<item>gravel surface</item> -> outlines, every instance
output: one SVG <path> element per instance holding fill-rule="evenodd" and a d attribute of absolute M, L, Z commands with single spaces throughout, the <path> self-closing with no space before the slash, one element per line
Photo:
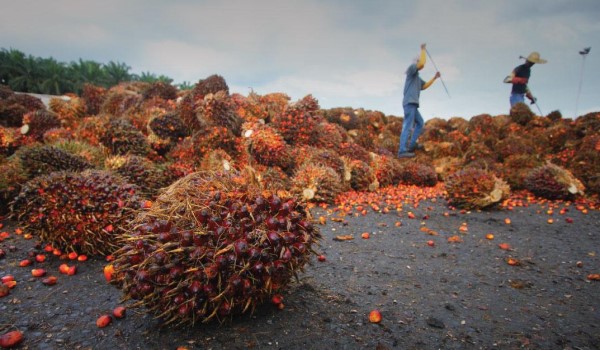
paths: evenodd
<path fill-rule="evenodd" d="M 66 262 L 78 268 L 74 276 L 60 274 L 57 267 L 64 262 L 50 255 L 45 262 L 19 268 L 18 263 L 35 249 L 35 239 L 27 240 L 16 234 L 14 222 L 4 221 L 2 230 L 11 234 L 0 245 L 7 255 L 0 260 L 0 276 L 13 274 L 18 283 L 0 302 L 0 334 L 17 329 L 25 334 L 19 349 L 246 349 L 600 349 L 600 282 L 588 279 L 589 274 L 600 273 L 600 211 L 565 203 L 536 202 L 512 209 L 468 212 L 450 209 L 442 198 L 405 205 L 403 211 L 356 213 L 342 217 L 332 209 L 313 208 L 315 220 L 322 216 L 325 224 L 319 226 L 324 236 L 319 249 L 327 261 L 318 261 L 316 256 L 284 295 L 284 308 L 280 310 L 269 303 L 261 306 L 251 315 L 244 315 L 222 324 L 213 323 L 181 328 L 162 328 L 160 322 L 140 309 L 128 309 L 125 318 L 113 320 L 105 329 L 96 327 L 96 319 L 120 304 L 121 292 L 105 281 L 102 271 L 106 261 L 98 256 L 83 262 Z M 31 269 L 40 267 L 59 278 L 55 286 L 47 286 L 31 275 Z M 367 316 L 374 309 L 381 311 L 382 322 L 372 324 Z M 353 240 L 336 240 L 338 235 L 351 235 Z M 509 243 L 511 250 L 500 249 L 500 243 Z M 509 258 L 519 262 L 518 266 L 507 263 Z M 365 232 L 369 233 L 368 240 L 360 237 Z M 494 239 L 485 238 L 490 232 Z"/>

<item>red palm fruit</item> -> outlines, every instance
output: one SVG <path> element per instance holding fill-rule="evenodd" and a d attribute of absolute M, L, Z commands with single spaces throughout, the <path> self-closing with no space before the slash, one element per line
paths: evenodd
<path fill-rule="evenodd" d="M 114 266 L 111 264 L 109 264 L 105 266 L 103 270 L 104 275 L 107 282 L 111 282 L 112 277 L 114 272 Z"/>
<path fill-rule="evenodd" d="M 0 298 L 4 297 L 5 296 L 9 295 L 10 291 L 8 286 L 4 284 L 0 284 Z"/>
<path fill-rule="evenodd" d="M 68 254 L 68 258 L 71 260 L 73 260 L 77 259 L 78 255 L 76 252 L 71 252 Z"/>
<path fill-rule="evenodd" d="M 69 270 L 69 266 L 66 264 L 61 264 L 59 267 L 59 272 L 63 274 L 67 274 Z"/>
<path fill-rule="evenodd" d="M 41 277 L 45 276 L 46 272 L 44 269 L 33 269 L 31 272 L 32 276 L 35 277 Z"/>
<path fill-rule="evenodd" d="M 46 256 L 43 254 L 37 254 L 35 258 L 36 261 L 40 263 L 44 262 L 46 260 Z"/>
<path fill-rule="evenodd" d="M 77 270 L 77 267 L 74 265 L 69 267 L 66 274 L 70 276 L 75 275 Z"/>
<path fill-rule="evenodd" d="M 369 321 L 372 323 L 380 323 L 382 319 L 382 316 L 379 310 L 372 310 L 369 315 Z"/>
<path fill-rule="evenodd" d="M 29 259 L 24 259 L 19 262 L 19 266 L 22 267 L 26 267 L 30 265 L 31 265 L 32 261 Z"/>
<path fill-rule="evenodd" d="M 96 320 L 96 324 L 98 328 L 103 328 L 107 326 L 111 323 L 112 319 L 110 316 L 111 315 L 102 315 Z"/>
<path fill-rule="evenodd" d="M 126 313 L 126 308 L 123 306 L 117 306 L 113 311 L 113 316 L 118 319 L 124 318 Z"/>
<path fill-rule="evenodd" d="M 56 284 L 57 282 L 57 277 L 54 276 L 50 276 L 43 279 L 42 278 L 42 283 L 45 285 L 51 286 Z"/>
<path fill-rule="evenodd" d="M 277 305 L 282 303 L 284 298 L 283 297 L 281 294 L 274 294 L 271 299 L 271 302 L 276 305 Z"/>
<path fill-rule="evenodd" d="M 0 336 L 0 347 L 5 348 L 11 348 L 15 347 L 20 344 L 23 340 L 23 333 L 18 330 L 14 330 L 16 331 L 11 331 Z"/>
<path fill-rule="evenodd" d="M 88 258 L 87 255 L 82 254 L 78 256 L 77 259 L 78 261 L 82 262 L 87 261 Z"/>
<path fill-rule="evenodd" d="M 1 278 L 0 279 L 1 282 L 4 283 L 11 281 L 14 281 L 15 280 L 13 275 L 6 275 Z"/>

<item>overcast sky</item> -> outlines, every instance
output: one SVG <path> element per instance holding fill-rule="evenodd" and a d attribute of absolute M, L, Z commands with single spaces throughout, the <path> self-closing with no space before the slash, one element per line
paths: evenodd
<path fill-rule="evenodd" d="M 600 109 L 600 0 L 413 0 L 297 0 L 224 0 L 216 1 L 168 0 L 105 0 L 101 1 L 71 0 L 36 1 L 30 0 L 0 0 L 0 48 L 14 49 L 39 57 L 52 57 L 65 63 L 81 59 L 105 63 L 112 61 L 127 63 L 133 73 L 149 72 L 173 78 L 175 83 L 194 82 L 213 74 L 223 75 L 232 92 L 248 95 L 252 90 L 260 94 L 283 92 L 295 100 L 312 93 L 323 109 L 344 106 L 377 110 L 389 115 L 403 115 L 401 102 L 406 68 L 418 54 L 420 43 L 425 42 L 449 92 L 450 98 L 439 81 L 421 94 L 421 112 L 425 119 L 459 116 L 468 119 L 483 112 L 495 115 L 508 113 L 510 85 L 501 82 L 512 69 L 524 61 L 518 58 L 537 50 L 549 63 L 534 66 L 529 86 L 536 97 L 543 114 L 559 109 L 565 117 L 573 117 L 577 106 L 579 115 Z M 429 59 L 420 76 L 427 81 L 436 71 Z M 592 51 L 585 58 L 578 52 L 589 45 Z M 581 95 L 576 102 L 581 81 Z"/>

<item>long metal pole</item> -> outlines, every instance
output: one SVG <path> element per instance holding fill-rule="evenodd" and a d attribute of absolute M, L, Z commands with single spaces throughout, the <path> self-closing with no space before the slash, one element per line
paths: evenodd
<path fill-rule="evenodd" d="M 582 54 L 583 60 L 582 59 L 581 71 L 580 75 L 579 86 L 577 95 L 575 113 L 574 118 L 577 118 L 579 100 L 582 87 L 583 75 L 584 71 L 585 59 L 587 55 L 586 54 Z"/>
<path fill-rule="evenodd" d="M 426 49 L 425 49 L 428 56 L 433 65 L 436 70 L 436 72 L 439 72 L 439 70 L 436 65 L 428 50 Z M 450 95 L 446 86 L 443 79 L 442 78 L 440 74 L 440 79 L 445 90 L 448 96 L 449 98 L 450 96 Z"/>

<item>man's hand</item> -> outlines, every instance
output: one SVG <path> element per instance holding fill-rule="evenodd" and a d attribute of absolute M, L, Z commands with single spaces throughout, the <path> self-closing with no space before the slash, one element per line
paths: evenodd
<path fill-rule="evenodd" d="M 441 77 L 441 73 L 439 71 L 437 72 L 436 73 L 434 77 L 435 78 L 440 78 Z"/>

